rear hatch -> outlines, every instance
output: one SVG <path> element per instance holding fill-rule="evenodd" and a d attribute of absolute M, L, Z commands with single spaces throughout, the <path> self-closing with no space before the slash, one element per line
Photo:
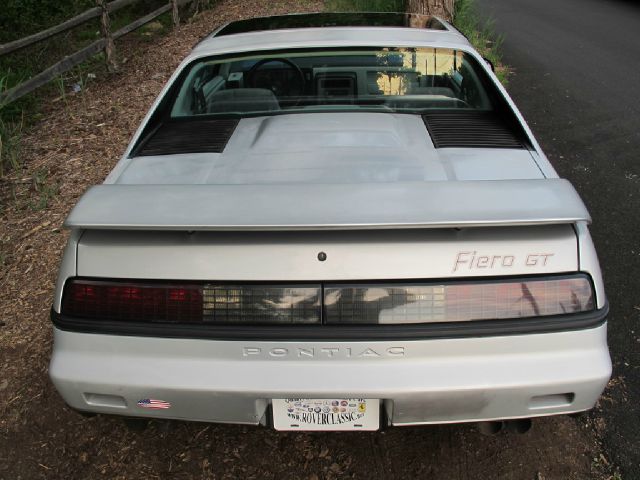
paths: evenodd
<path fill-rule="evenodd" d="M 442 278 L 453 276 L 493 276 L 575 271 L 579 267 L 573 223 L 591 220 L 581 200 L 567 180 L 543 177 L 531 151 L 524 148 L 437 148 L 419 115 L 341 112 L 335 113 L 282 115 L 240 119 L 222 152 L 146 156 L 124 159 L 103 185 L 91 187 L 66 220 L 67 227 L 84 231 L 78 250 L 78 275 L 109 277 L 236 280 L 330 280 Z M 326 253 L 326 261 L 318 261 L 319 252 Z"/>
<path fill-rule="evenodd" d="M 113 322 L 109 331 L 121 331 L 126 322 L 130 331 L 149 332 L 140 322 L 163 323 L 167 335 L 183 335 L 165 324 L 183 323 L 208 327 L 196 335 L 216 333 L 210 328 L 219 323 L 331 323 L 383 323 L 458 322 L 504 318 L 550 316 L 593 309 L 590 279 L 580 273 L 575 225 L 591 221 L 582 201 L 567 180 L 544 177 L 530 151 L 522 148 L 436 148 L 419 117 L 407 115 L 313 114 L 241 119 L 223 152 L 131 157 L 121 162 L 105 184 L 89 189 L 68 217 L 66 226 L 78 232 L 75 273 L 67 293 L 57 297 L 73 315 L 78 328 L 90 330 L 95 324 L 82 322 L 85 315 Z M 222 333 L 243 336 L 254 329 L 227 332 L 223 327 Z M 270 329 L 259 334 L 280 335 Z"/>
<path fill-rule="evenodd" d="M 77 272 L 79 276 L 113 278 L 202 280 L 213 281 L 282 281 L 428 279 L 461 277 L 520 275 L 571 272 L 579 268 L 575 233 L 570 225 L 551 225 L 489 228 L 458 228 L 392 230 L 249 232 L 211 232 L 86 230 L 79 242 L 77 256 Z"/>

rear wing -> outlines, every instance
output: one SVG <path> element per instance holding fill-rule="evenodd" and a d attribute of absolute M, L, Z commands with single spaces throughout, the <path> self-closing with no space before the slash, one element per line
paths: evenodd
<path fill-rule="evenodd" d="M 83 196 L 65 221 L 65 227 L 73 229 L 226 231 L 325 230 L 435 228 L 453 228 L 561 224 L 592 221 L 574 187 L 565 179 L 534 179 L 528 180 L 455 181 L 342 184 L 214 185 L 133 185 L 107 184 L 91 187 Z"/>

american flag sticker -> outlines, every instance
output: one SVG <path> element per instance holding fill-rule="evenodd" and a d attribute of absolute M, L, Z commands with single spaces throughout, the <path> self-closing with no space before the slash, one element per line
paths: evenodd
<path fill-rule="evenodd" d="M 142 408 L 153 409 L 168 409 L 171 407 L 171 403 L 163 400 L 154 399 L 148 398 L 138 400 L 137 405 Z"/>

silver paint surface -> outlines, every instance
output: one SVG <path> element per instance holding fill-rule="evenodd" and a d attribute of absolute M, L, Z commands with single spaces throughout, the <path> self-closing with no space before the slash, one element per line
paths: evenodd
<path fill-rule="evenodd" d="M 73 229 L 59 272 L 53 307 L 58 313 L 65 280 L 76 275 L 117 278 L 227 280 L 328 280 L 450 278 L 584 272 L 594 279 L 598 309 L 606 302 L 597 256 L 587 228 L 590 217 L 573 188 L 556 174 L 509 95 L 465 38 L 454 30 L 434 32 L 397 28 L 329 28 L 251 33 L 209 39 L 199 44 L 174 73 L 103 186 L 92 188 L 65 223 Z M 74 333 L 56 329 L 50 376 L 66 402 L 77 409 L 116 414 L 255 424 L 262 421 L 272 398 L 341 396 L 379 398 L 394 425 L 474 421 L 567 413 L 592 408 L 611 375 L 605 325 L 593 329 L 532 335 L 397 342 L 253 342 L 151 338 Z M 131 158 L 132 149 L 161 100 L 181 72 L 194 59 L 227 53 L 337 46 L 441 47 L 462 50 L 476 58 L 523 126 L 533 150 L 471 149 L 435 149 L 419 116 L 387 113 L 340 113 L 302 114 L 243 119 L 222 154 L 194 154 Z M 548 262 L 494 269 L 454 268 L 461 251 L 488 256 L 553 254 Z M 135 407 L 138 400 L 152 396 L 172 402 L 172 409 L 151 411 Z M 573 402 L 541 408 L 531 398 L 575 393 Z M 327 252 L 327 261 L 317 261 L 319 251 Z"/>
<path fill-rule="evenodd" d="M 610 376 L 611 368 L 606 341 L 606 325 L 595 329 L 547 334 L 478 338 L 391 342 L 255 342 L 118 337 L 55 331 L 55 345 L 50 371 L 53 382 L 68 404 L 77 409 L 124 415 L 254 424 L 261 420 L 272 398 L 327 398 L 349 396 L 381 399 L 394 425 L 460 422 L 559 414 L 592 408 Z M 532 397 L 574 393 L 574 401 L 541 409 L 532 404 Z M 172 409 L 151 411 L 136 407 L 136 402 L 151 395 L 172 403 Z M 112 395 L 124 399 L 123 406 L 96 405 L 87 403 L 87 394 Z M 294 351 L 294 356 L 245 356 L 242 351 L 248 347 L 279 352 L 284 348 Z M 346 350 L 383 352 L 404 347 L 402 356 L 346 355 Z M 299 350 L 338 349 L 336 354 L 310 357 L 298 354 Z"/>

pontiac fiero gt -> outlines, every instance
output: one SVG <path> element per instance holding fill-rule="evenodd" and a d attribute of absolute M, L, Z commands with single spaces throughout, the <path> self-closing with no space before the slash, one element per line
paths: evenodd
<path fill-rule="evenodd" d="M 71 233 L 60 269 L 52 311 L 55 341 L 49 375 L 66 402 L 76 410 L 118 415 L 266 425 L 288 430 L 375 430 L 382 426 L 470 422 L 499 422 L 592 409 L 611 375 L 611 364 L 606 339 L 607 304 L 597 257 L 588 231 L 589 215 L 573 187 L 556 173 L 490 66 L 455 28 L 438 18 L 400 14 L 314 14 L 252 19 L 226 25 L 198 44 L 174 73 L 105 183 L 89 189 L 65 221 Z"/>

